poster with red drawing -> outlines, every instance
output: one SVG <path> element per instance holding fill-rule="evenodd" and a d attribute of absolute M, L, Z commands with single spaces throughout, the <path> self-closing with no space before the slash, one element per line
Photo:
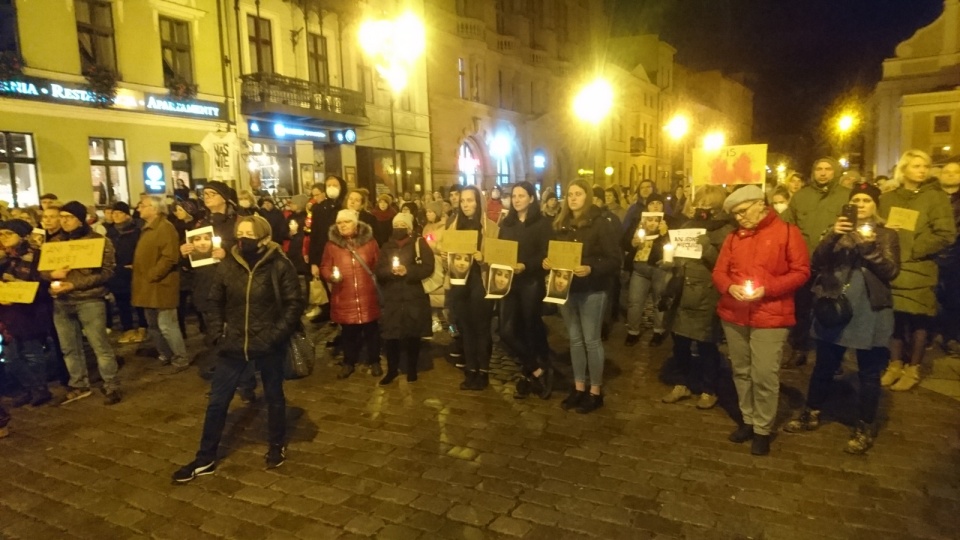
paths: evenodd
<path fill-rule="evenodd" d="M 692 153 L 692 182 L 693 186 L 714 185 L 747 184 L 759 184 L 764 182 L 766 175 L 767 145 L 763 144 L 749 145 L 728 146 L 716 150 L 694 149 Z"/>

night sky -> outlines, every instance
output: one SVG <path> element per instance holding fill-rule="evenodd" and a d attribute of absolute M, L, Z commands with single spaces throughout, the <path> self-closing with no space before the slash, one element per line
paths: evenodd
<path fill-rule="evenodd" d="M 755 93 L 754 141 L 772 143 L 771 151 L 785 151 L 804 161 L 806 157 L 795 154 L 817 151 L 819 129 L 826 110 L 842 96 L 868 95 L 880 77 L 882 59 L 892 56 L 897 44 L 937 18 L 942 11 L 943 0 L 615 0 L 613 30 L 614 35 L 655 32 L 678 50 L 676 61 L 695 69 L 720 69 L 728 73 L 745 72 Z"/>

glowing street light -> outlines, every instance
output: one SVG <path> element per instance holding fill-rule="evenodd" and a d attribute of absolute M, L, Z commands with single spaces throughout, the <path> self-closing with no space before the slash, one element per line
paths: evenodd
<path fill-rule="evenodd" d="M 726 143 L 725 134 L 719 131 L 714 131 L 705 135 L 703 139 L 703 149 L 709 151 L 717 151 L 724 147 Z"/>
<path fill-rule="evenodd" d="M 577 117 L 584 121 L 594 125 L 600 124 L 606 117 L 612 108 L 614 96 L 613 88 L 608 81 L 598 78 L 585 86 L 575 97 L 573 101 L 573 110 Z"/>
<path fill-rule="evenodd" d="M 609 177 L 614 175 L 614 167 L 610 166 L 606 166 L 604 170 L 604 174 Z"/>
<path fill-rule="evenodd" d="M 856 116 L 850 113 L 844 113 L 837 119 L 837 128 L 840 134 L 846 135 L 851 132 L 858 125 L 858 120 Z"/>
<path fill-rule="evenodd" d="M 683 115 L 678 114 L 671 118 L 664 127 L 664 129 L 673 141 L 678 141 L 684 137 L 689 131 L 689 120 Z"/>

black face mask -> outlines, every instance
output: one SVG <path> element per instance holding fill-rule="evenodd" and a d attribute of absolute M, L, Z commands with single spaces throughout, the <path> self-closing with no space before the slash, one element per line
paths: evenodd
<path fill-rule="evenodd" d="M 409 231 L 405 228 L 396 228 L 392 230 L 392 236 L 391 234 L 392 239 L 399 241 L 409 236 Z"/>
<path fill-rule="evenodd" d="M 258 240 L 256 239 L 243 237 L 238 239 L 238 247 L 241 254 L 245 257 L 251 257 L 257 254 L 259 250 Z"/>
<path fill-rule="evenodd" d="M 713 215 L 712 209 L 695 208 L 694 219 L 702 221 L 706 221 L 711 219 Z"/>

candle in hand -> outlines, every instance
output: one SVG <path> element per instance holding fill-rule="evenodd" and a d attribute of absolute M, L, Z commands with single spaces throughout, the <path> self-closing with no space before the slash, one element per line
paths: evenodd
<path fill-rule="evenodd" d="M 644 229 L 643 228 L 639 228 L 637 232 L 637 237 L 639 241 L 643 242 L 645 239 L 646 234 Z"/>
<path fill-rule="evenodd" d="M 334 280 L 338 280 L 341 278 L 341 274 L 339 268 L 335 265 L 332 270 L 332 277 Z"/>
<path fill-rule="evenodd" d="M 394 269 L 398 268 L 400 264 L 399 257 L 395 256 L 394 256 L 392 260 L 392 266 Z"/>
<path fill-rule="evenodd" d="M 50 285 L 54 288 L 60 288 L 61 286 L 61 282 L 59 281 L 53 281 Z"/>
<path fill-rule="evenodd" d="M 744 292 L 748 297 L 752 297 L 754 295 L 755 291 L 753 282 L 750 280 L 746 280 L 744 284 Z"/>
<path fill-rule="evenodd" d="M 222 241 L 221 237 L 217 236 L 213 236 L 212 238 L 213 248 L 216 249 L 220 249 L 222 245 Z"/>
<path fill-rule="evenodd" d="M 865 223 L 858 227 L 858 231 L 863 237 L 868 238 L 872 237 L 874 234 L 874 228 L 872 224 L 868 223 Z"/>
<path fill-rule="evenodd" d="M 668 243 L 663 245 L 663 261 L 667 263 L 672 263 L 674 259 L 674 255 L 675 247 L 672 243 Z"/>

